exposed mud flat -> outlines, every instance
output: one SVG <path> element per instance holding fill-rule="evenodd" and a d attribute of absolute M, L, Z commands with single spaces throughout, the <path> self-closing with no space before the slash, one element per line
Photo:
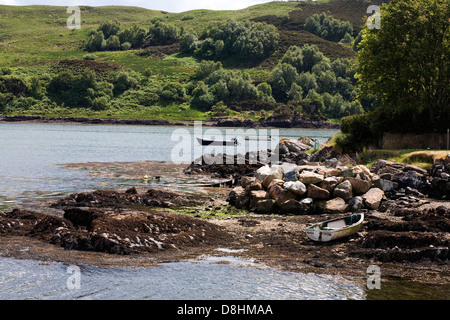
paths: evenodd
<path fill-rule="evenodd" d="M 427 199 L 414 208 L 386 201 L 381 210 L 369 210 L 365 212 L 366 219 L 360 232 L 348 238 L 329 243 L 316 243 L 307 238 L 303 229 L 310 224 L 343 215 L 341 214 L 301 215 L 257 214 L 237 210 L 227 205 L 226 199 L 231 189 L 199 186 L 187 191 L 174 187 L 153 186 L 123 190 L 112 190 L 77 193 L 54 201 L 48 211 L 42 206 L 39 211 L 18 209 L 0 213 L 0 256 L 115 267 L 122 266 L 143 266 L 195 257 L 202 254 L 227 255 L 216 248 L 236 249 L 234 255 L 254 259 L 258 262 L 285 270 L 366 278 L 368 266 L 372 264 L 380 265 L 383 276 L 395 276 L 423 282 L 445 284 L 450 282 L 450 272 L 448 263 L 450 214 L 448 201 Z M 123 165 L 121 175 L 139 178 L 149 169 L 141 163 Z M 184 167 L 166 167 L 165 176 L 162 164 L 158 173 L 162 180 L 175 179 Z M 100 163 L 90 166 L 98 169 L 98 174 L 107 174 L 112 164 L 104 164 L 104 169 Z M 196 176 L 191 178 L 201 180 L 206 177 Z"/>

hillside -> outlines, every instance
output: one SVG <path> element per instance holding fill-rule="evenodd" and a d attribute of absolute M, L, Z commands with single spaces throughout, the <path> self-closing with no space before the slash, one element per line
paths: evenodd
<path fill-rule="evenodd" d="M 246 61 L 236 55 L 230 55 L 217 60 L 226 71 L 238 70 L 246 74 L 242 81 L 250 81 L 254 92 L 258 84 L 268 83 L 274 91 L 273 78 L 274 70 L 291 46 L 315 45 L 331 63 L 339 58 L 352 59 L 355 55 L 352 44 L 326 40 L 306 30 L 304 25 L 307 18 L 315 14 L 324 13 L 342 21 L 349 21 L 353 28 L 351 38 L 356 38 L 361 27 L 367 7 L 375 1 L 355 0 L 332 0 L 328 1 L 285 2 L 281 1 L 266 3 L 235 11 L 196 10 L 180 13 L 172 13 L 133 7 L 110 6 L 106 7 L 81 7 L 81 30 L 69 30 L 65 24 L 69 15 L 66 7 L 40 6 L 0 6 L 0 76 L 4 78 L 0 85 L 0 113 L 6 115 L 21 114 L 117 117 L 162 118 L 177 120 L 208 119 L 211 115 L 211 106 L 198 108 L 190 104 L 197 82 L 192 82 L 192 77 L 203 61 L 208 59 L 179 51 L 179 38 L 170 45 L 155 45 L 150 42 L 128 50 L 107 50 L 86 52 L 86 44 L 101 24 L 114 19 L 120 22 L 121 30 L 133 26 L 147 30 L 156 21 L 173 26 L 182 32 L 192 31 L 200 35 L 198 42 L 205 40 L 205 30 L 210 30 L 212 25 L 232 20 L 240 22 L 265 23 L 275 26 L 279 36 L 275 48 L 263 57 Z M 70 72 L 77 77 L 87 70 L 93 71 L 95 80 L 91 86 L 95 93 L 87 98 L 87 103 L 74 104 L 69 107 L 62 103 L 67 96 L 59 96 L 59 91 L 51 94 L 48 87 L 54 76 L 62 72 Z M 308 88 L 302 88 L 303 96 L 297 94 L 298 103 L 291 103 L 293 98 L 274 96 L 267 107 L 263 102 L 265 113 L 249 110 L 216 108 L 216 115 L 222 114 L 255 118 L 272 115 L 277 108 L 282 111 L 279 104 L 290 104 L 291 111 L 311 117 L 305 110 L 309 108 L 300 102 L 313 97 L 312 92 L 307 98 Z M 167 84 L 176 82 L 183 85 L 183 94 L 172 99 L 162 99 L 162 92 Z M 111 86 L 116 85 L 118 74 L 122 72 L 129 77 L 132 84 L 122 92 L 110 94 Z M 235 98 L 214 99 L 214 103 L 223 102 L 227 105 L 238 105 L 245 100 L 256 100 L 261 102 L 260 96 L 251 98 Z M 133 105 L 122 104 L 126 94 L 132 94 L 135 101 Z M 94 100 L 103 96 L 109 100 L 92 108 Z M 139 94 L 154 97 L 143 103 L 141 98 L 135 98 Z M 22 88 L 11 90 L 11 82 Z M 316 87 L 320 94 L 326 93 L 322 88 Z M 327 118 L 339 118 L 328 113 Z M 348 83 L 353 79 L 343 77 Z M 306 70 L 297 70 L 299 75 Z M 149 89 L 158 86 L 160 90 Z M 338 89 L 333 89 L 332 96 Z M 264 109 L 260 106 L 254 109 Z"/>

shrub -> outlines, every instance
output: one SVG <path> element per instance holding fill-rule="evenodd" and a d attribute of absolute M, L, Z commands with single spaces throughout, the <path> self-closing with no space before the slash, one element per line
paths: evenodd
<path fill-rule="evenodd" d="M 90 36 L 86 44 L 85 49 L 90 52 L 99 51 L 103 50 L 104 35 L 102 31 L 98 31 L 96 32 Z"/>
<path fill-rule="evenodd" d="M 125 42 L 120 45 L 120 49 L 123 51 L 129 50 L 132 46 L 130 42 Z"/>
<path fill-rule="evenodd" d="M 95 60 L 97 58 L 96 55 L 92 54 L 88 54 L 84 56 L 83 55 L 83 60 Z"/>
<path fill-rule="evenodd" d="M 152 25 L 149 30 L 149 34 L 151 38 L 152 45 L 167 45 L 175 43 L 179 37 L 179 32 L 178 28 L 172 25 L 159 21 L 158 21 Z"/>
<path fill-rule="evenodd" d="M 181 19 L 182 21 L 193 20 L 195 17 L 192 15 L 184 15 Z"/>
<path fill-rule="evenodd" d="M 194 33 L 190 32 L 188 33 L 184 33 L 180 38 L 179 44 L 180 46 L 180 52 L 185 53 L 193 53 L 197 48 L 198 36 Z"/>
<path fill-rule="evenodd" d="M 105 38 L 108 38 L 113 35 L 116 35 L 120 29 L 120 27 L 121 23 L 117 20 L 116 19 L 112 21 L 108 21 L 101 24 L 100 25 L 97 30 L 102 32 Z"/>
<path fill-rule="evenodd" d="M 120 49 L 121 47 L 120 41 L 118 36 L 114 35 L 112 35 L 107 39 L 106 44 L 106 50 L 115 51 Z"/>
<path fill-rule="evenodd" d="M 103 96 L 99 97 L 98 97 L 93 100 L 91 108 L 97 111 L 104 110 L 108 109 L 110 105 L 107 97 Z"/>
<path fill-rule="evenodd" d="M 214 103 L 214 96 L 211 92 L 207 85 L 204 82 L 200 81 L 197 85 L 195 89 L 193 90 L 193 94 L 191 102 L 191 105 L 194 107 L 207 112 Z"/>
<path fill-rule="evenodd" d="M 170 82 L 164 85 L 162 90 L 161 95 L 164 99 L 171 100 L 176 100 L 185 96 L 185 90 L 183 86 L 178 82 Z"/>
<path fill-rule="evenodd" d="M 124 72 L 119 72 L 114 83 L 114 87 L 113 91 L 116 96 L 121 94 L 127 90 L 131 88 L 133 88 L 137 86 L 137 81 L 126 73 Z"/>

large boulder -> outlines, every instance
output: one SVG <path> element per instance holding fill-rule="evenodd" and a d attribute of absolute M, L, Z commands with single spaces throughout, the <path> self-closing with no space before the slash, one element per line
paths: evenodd
<path fill-rule="evenodd" d="M 340 213 L 348 212 L 349 206 L 345 201 L 345 200 L 339 197 L 326 201 L 323 207 L 323 212 L 331 214 Z"/>
<path fill-rule="evenodd" d="M 236 186 L 238 187 L 233 188 L 231 192 L 229 194 L 227 199 L 230 205 L 233 205 L 238 208 L 242 208 L 247 207 L 247 206 L 249 202 L 249 198 L 246 193 L 245 189 L 240 186 Z"/>
<path fill-rule="evenodd" d="M 360 196 L 356 196 L 348 201 L 349 210 L 353 212 L 354 212 L 358 211 L 364 207 L 364 201 L 362 197 Z"/>
<path fill-rule="evenodd" d="M 342 177 L 332 176 L 324 179 L 319 185 L 320 187 L 329 191 L 330 193 L 333 192 L 334 188 L 343 181 L 344 178 Z"/>
<path fill-rule="evenodd" d="M 362 197 L 364 204 L 368 209 L 377 210 L 380 206 L 381 202 L 383 198 L 384 194 L 383 190 L 382 190 L 378 188 L 371 188 L 368 192 L 363 195 Z"/>
<path fill-rule="evenodd" d="M 280 206 L 279 205 L 284 202 L 291 199 L 295 199 L 296 197 L 294 194 L 284 188 L 282 185 L 274 184 L 269 190 L 269 192 L 270 198 L 274 200 L 276 205 Z"/>
<path fill-rule="evenodd" d="M 240 185 L 245 189 L 247 185 L 248 185 L 253 182 L 257 180 L 256 177 L 252 177 L 244 176 L 240 179 Z"/>
<path fill-rule="evenodd" d="M 311 198 L 315 200 L 325 200 L 329 199 L 330 195 L 330 192 L 327 190 L 313 184 L 309 184 L 307 187 L 307 197 Z"/>
<path fill-rule="evenodd" d="M 246 185 L 245 190 L 248 192 L 255 190 L 261 190 L 263 189 L 263 185 L 262 184 L 259 180 L 255 179 L 255 180 L 250 182 L 250 183 Z"/>
<path fill-rule="evenodd" d="M 279 179 L 275 179 L 273 180 L 272 180 L 268 187 L 265 189 L 270 193 L 271 188 L 276 185 L 283 186 L 285 182 L 283 181 L 285 180 Z"/>
<path fill-rule="evenodd" d="M 288 181 L 283 184 L 283 187 L 294 194 L 298 196 L 303 196 L 306 192 L 307 191 L 306 187 L 302 182 L 298 181 Z"/>
<path fill-rule="evenodd" d="M 390 180 L 380 178 L 373 181 L 373 185 L 378 188 L 384 191 L 385 192 L 387 192 L 395 190 L 398 188 L 398 183 Z"/>
<path fill-rule="evenodd" d="M 354 174 L 360 174 L 362 173 L 367 177 L 371 179 L 373 174 L 370 171 L 366 166 L 362 165 L 358 165 L 354 167 L 353 166 L 353 170 Z"/>
<path fill-rule="evenodd" d="M 257 179 L 262 182 L 263 187 L 267 188 L 272 181 L 272 180 L 277 179 L 283 179 L 283 172 L 281 168 L 281 167 L 275 165 L 273 166 L 269 166 L 267 165 L 262 167 L 257 170 L 255 175 L 256 179 Z"/>
<path fill-rule="evenodd" d="M 350 200 L 353 196 L 352 188 L 352 184 L 347 180 L 346 180 L 342 182 L 334 188 L 333 195 L 334 197 L 341 198 L 346 201 Z"/>
<path fill-rule="evenodd" d="M 415 171 L 409 171 L 407 172 L 402 172 L 395 174 L 394 175 L 393 180 L 399 184 L 399 187 L 404 188 L 409 187 L 415 189 L 419 189 L 424 186 L 424 183 L 422 179 L 422 175 L 418 173 Z"/>
<path fill-rule="evenodd" d="M 274 208 L 275 201 L 272 199 L 263 199 L 257 201 L 254 209 L 256 213 L 269 213 L 273 212 Z"/>
<path fill-rule="evenodd" d="M 357 195 L 361 195 L 367 192 L 368 192 L 372 185 L 372 182 L 369 180 L 365 180 L 358 177 L 346 177 L 346 180 L 350 182 L 352 186 L 352 189 L 353 193 Z"/>
<path fill-rule="evenodd" d="M 269 199 L 269 195 L 267 191 L 263 190 L 255 190 L 250 192 L 249 208 L 250 210 L 254 210 L 257 206 L 257 203 L 263 200 Z"/>
<path fill-rule="evenodd" d="M 298 170 L 291 170 L 293 171 L 289 171 L 284 174 L 284 180 L 288 182 L 289 181 L 297 181 L 299 177 L 299 173 Z"/>
<path fill-rule="evenodd" d="M 304 214 L 308 211 L 309 207 L 307 204 L 297 200 L 293 199 L 289 199 L 279 205 L 280 211 L 284 213 L 298 214 L 299 215 Z"/>
<path fill-rule="evenodd" d="M 324 176 L 310 171 L 304 170 L 299 176 L 299 181 L 300 181 L 305 184 L 316 184 L 321 182 L 324 180 Z"/>

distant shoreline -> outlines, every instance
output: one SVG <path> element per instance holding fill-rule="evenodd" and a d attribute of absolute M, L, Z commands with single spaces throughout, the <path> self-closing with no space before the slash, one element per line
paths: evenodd
<path fill-rule="evenodd" d="M 195 121 L 183 121 L 171 122 L 167 120 L 151 119 L 128 119 L 106 118 L 69 117 L 46 117 L 38 116 L 19 115 L 15 116 L 0 116 L 0 122 L 5 122 L 12 123 L 16 122 L 39 123 L 84 124 L 124 125 L 139 125 L 162 126 L 192 126 Z M 300 119 L 295 121 L 287 120 L 277 120 L 258 122 L 249 119 L 245 120 L 237 119 L 218 119 L 214 120 L 203 121 L 203 126 L 216 127 L 236 127 L 259 128 L 294 128 L 317 129 L 340 129 L 340 125 L 332 123 L 328 121 L 311 121 Z"/>

